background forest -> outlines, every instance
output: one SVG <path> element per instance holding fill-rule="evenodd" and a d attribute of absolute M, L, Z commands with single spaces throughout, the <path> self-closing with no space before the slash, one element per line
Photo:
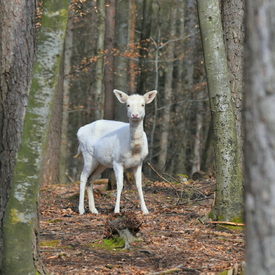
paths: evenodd
<path fill-rule="evenodd" d="M 213 169 L 213 160 L 210 148 L 210 141 L 206 144 L 210 123 L 210 116 L 201 42 L 198 21 L 196 1 L 143 1 L 139 0 L 123 1 L 81 1 L 70 3 L 64 55 L 64 90 L 62 134 L 57 131 L 55 137 L 49 139 L 57 144 L 48 143 L 48 160 L 44 172 L 44 184 L 77 180 L 82 168 L 82 162 L 73 158 L 77 151 L 78 143 L 76 137 L 76 132 L 80 127 L 97 119 L 103 118 L 127 121 L 125 106 L 114 100 L 113 89 L 119 89 L 129 94 L 137 93 L 141 94 L 154 89 L 158 90 L 158 95 L 154 105 L 147 107 L 145 123 L 145 130 L 147 134 L 149 143 L 149 154 L 144 167 L 145 174 L 150 177 L 155 176 L 146 165 L 147 160 L 159 171 L 163 171 L 173 174 L 185 174 L 190 176 L 196 171 Z M 55 128 L 60 128 L 61 120 L 53 117 L 52 122 Z M 60 156 L 56 155 L 60 137 L 61 141 Z M 59 162 L 59 172 L 56 168 Z M 56 116 L 61 116 L 57 111 Z"/>

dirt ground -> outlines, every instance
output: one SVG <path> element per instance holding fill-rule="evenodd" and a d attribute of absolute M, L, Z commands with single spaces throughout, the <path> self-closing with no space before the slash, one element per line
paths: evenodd
<path fill-rule="evenodd" d="M 106 221 L 111 217 L 114 208 L 116 191 L 107 191 L 104 185 L 95 186 L 95 199 L 99 215 L 88 213 L 80 216 L 77 209 L 78 201 L 78 185 L 62 186 L 48 186 L 41 189 L 40 201 L 41 217 L 40 225 L 41 229 L 40 242 L 43 262 L 51 274 L 173 274 L 197 274 L 214 275 L 231 268 L 236 264 L 241 264 L 244 260 L 244 234 L 240 227 L 233 226 L 229 229 L 222 225 L 218 227 L 214 224 L 201 222 L 201 220 L 209 211 L 213 202 L 213 187 L 214 183 L 210 180 L 187 184 L 173 184 L 165 182 L 148 182 L 143 189 L 149 215 L 143 215 L 139 206 L 138 195 L 135 186 L 123 190 L 121 202 L 121 211 L 134 213 L 142 225 L 138 234 L 139 240 L 132 243 L 129 250 L 114 247 L 110 248 L 105 244 Z M 84 204 L 87 208 L 87 199 Z"/>

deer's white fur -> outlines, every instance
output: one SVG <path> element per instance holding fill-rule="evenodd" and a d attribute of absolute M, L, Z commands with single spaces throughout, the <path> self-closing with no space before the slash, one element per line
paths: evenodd
<path fill-rule="evenodd" d="M 88 178 L 90 178 L 90 183 L 88 187 L 89 208 L 91 212 L 97 214 L 98 212 L 95 206 L 93 192 L 93 182 L 99 174 L 100 174 L 107 168 L 113 168 L 115 173 L 117 185 L 117 196 L 115 208 L 115 213 L 119 213 L 120 209 L 120 199 L 123 186 L 123 170 L 132 167 L 140 200 L 141 208 L 144 214 L 149 214 L 144 201 L 142 190 L 142 163 L 148 153 L 148 147 L 147 138 L 143 128 L 143 121 L 145 114 L 145 104 L 152 102 L 158 91 L 152 91 L 147 93 L 143 96 L 139 95 L 133 95 L 129 96 L 121 91 L 113 90 L 117 98 L 122 103 L 126 103 L 127 107 L 127 115 L 129 119 L 129 123 L 106 120 L 99 120 L 84 126 L 79 129 L 77 134 L 79 142 L 78 156 L 81 152 L 84 159 L 84 166 L 80 180 L 79 213 L 82 214 L 85 212 L 84 205 L 84 196 L 85 188 Z"/>

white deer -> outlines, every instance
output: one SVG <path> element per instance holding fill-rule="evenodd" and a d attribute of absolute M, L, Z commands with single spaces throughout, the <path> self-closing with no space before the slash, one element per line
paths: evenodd
<path fill-rule="evenodd" d="M 85 212 L 84 205 L 84 196 L 86 183 L 89 177 L 88 193 L 89 207 L 91 213 L 98 214 L 94 201 L 93 190 L 93 181 L 107 168 L 113 168 L 115 173 L 117 188 L 117 195 L 114 213 L 120 213 L 120 199 L 123 186 L 123 170 L 132 167 L 140 200 L 141 208 L 144 214 L 149 214 L 145 204 L 142 189 L 142 163 L 148 153 L 148 147 L 147 138 L 143 128 L 143 121 L 145 114 L 145 104 L 152 102 L 158 91 L 151 91 L 142 96 L 137 94 L 129 96 L 123 92 L 115 89 L 114 92 L 118 100 L 122 103 L 126 103 L 129 123 L 106 120 L 99 120 L 81 127 L 78 131 L 77 136 L 79 141 L 78 156 L 82 153 L 84 160 L 84 167 L 80 179 L 79 213 L 82 214 Z"/>

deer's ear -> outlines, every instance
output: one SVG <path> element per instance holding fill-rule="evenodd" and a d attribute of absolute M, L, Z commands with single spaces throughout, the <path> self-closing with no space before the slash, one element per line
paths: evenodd
<path fill-rule="evenodd" d="M 128 99 L 128 95 L 125 93 L 119 90 L 115 89 L 113 91 L 117 98 L 121 103 L 126 103 L 127 99 Z"/>
<path fill-rule="evenodd" d="M 148 92 L 145 94 L 144 95 L 145 103 L 148 104 L 152 102 L 156 96 L 157 92 L 158 91 L 155 90 Z"/>

